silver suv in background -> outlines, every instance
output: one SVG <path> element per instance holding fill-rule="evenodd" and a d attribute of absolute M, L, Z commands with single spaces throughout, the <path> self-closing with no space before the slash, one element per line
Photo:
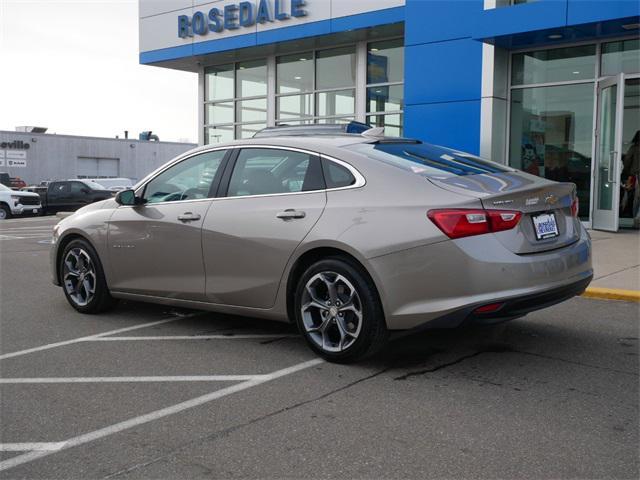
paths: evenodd
<path fill-rule="evenodd" d="M 51 260 L 54 283 L 61 286 L 70 304 L 81 313 L 95 313 L 107 309 L 120 298 L 295 322 L 311 349 L 330 361 L 350 362 L 379 351 L 393 331 L 434 327 L 455 327 L 465 323 L 493 323 L 513 319 L 582 293 L 592 278 L 590 238 L 577 217 L 578 208 L 575 185 L 549 181 L 466 153 L 409 139 L 383 137 L 377 129 L 348 134 L 353 125 L 268 129 L 252 139 L 195 149 L 166 164 L 131 189 L 119 192 L 117 197 L 84 207 L 55 226 Z"/>

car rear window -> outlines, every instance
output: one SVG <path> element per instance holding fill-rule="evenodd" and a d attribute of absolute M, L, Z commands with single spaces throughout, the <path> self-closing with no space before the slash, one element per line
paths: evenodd
<path fill-rule="evenodd" d="M 375 143 L 371 144 L 356 144 L 347 146 L 347 148 L 375 159 L 432 179 L 441 180 L 457 176 L 509 172 L 514 170 L 503 165 L 483 159 L 471 154 L 443 147 L 428 144 L 410 143 Z"/>

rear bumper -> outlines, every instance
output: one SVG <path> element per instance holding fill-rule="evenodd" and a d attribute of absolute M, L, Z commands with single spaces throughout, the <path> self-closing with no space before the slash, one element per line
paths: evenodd
<path fill-rule="evenodd" d="M 529 312 L 558 303 L 582 292 L 592 279 L 591 242 L 586 230 L 582 229 L 580 239 L 571 245 L 553 251 L 524 255 L 515 254 L 502 245 L 492 234 L 436 243 L 368 260 L 382 299 L 388 328 L 392 330 L 401 330 L 424 326 L 438 328 L 455 327 L 467 322 L 491 323 L 519 317 Z M 499 311 L 477 317 L 470 314 L 478 307 L 497 302 L 505 303 Z"/>
<path fill-rule="evenodd" d="M 583 293 L 592 280 L 593 274 L 586 278 L 564 286 L 528 295 L 513 298 L 501 299 L 495 299 L 492 303 L 505 303 L 498 311 L 486 314 L 475 313 L 476 308 L 487 304 L 478 304 L 463 308 L 417 326 L 416 330 L 432 328 L 453 328 L 464 325 L 485 325 L 496 324 L 522 317 L 531 312 L 549 307 L 562 302 Z"/>

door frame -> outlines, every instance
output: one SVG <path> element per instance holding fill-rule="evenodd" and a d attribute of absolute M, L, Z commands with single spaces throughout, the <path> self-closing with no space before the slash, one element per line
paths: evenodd
<path fill-rule="evenodd" d="M 593 230 L 600 230 L 617 232 L 619 228 L 619 210 L 620 194 L 619 190 L 620 176 L 620 167 L 622 156 L 622 129 L 624 102 L 624 82 L 627 77 L 623 72 L 617 75 L 605 78 L 597 82 L 596 91 L 596 112 L 594 136 L 594 152 L 592 174 L 592 200 L 591 221 Z M 601 124 L 601 99 L 602 91 L 617 85 L 615 102 L 616 108 L 614 123 L 614 133 L 613 148 L 614 158 L 610 163 L 608 182 L 614 185 L 612 193 L 612 206 L 610 215 L 613 216 L 613 220 L 605 225 L 598 226 L 597 223 L 600 218 L 596 218 L 596 211 L 607 212 L 597 208 L 599 197 L 599 176 Z"/>

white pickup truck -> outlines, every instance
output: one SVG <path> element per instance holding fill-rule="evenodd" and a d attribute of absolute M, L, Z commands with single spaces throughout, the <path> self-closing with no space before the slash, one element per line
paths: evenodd
<path fill-rule="evenodd" d="M 10 218 L 15 215 L 20 215 L 28 213 L 36 214 L 40 212 L 42 208 L 40 196 L 36 193 L 21 191 L 15 191 L 0 183 L 0 220 L 4 220 Z"/>

